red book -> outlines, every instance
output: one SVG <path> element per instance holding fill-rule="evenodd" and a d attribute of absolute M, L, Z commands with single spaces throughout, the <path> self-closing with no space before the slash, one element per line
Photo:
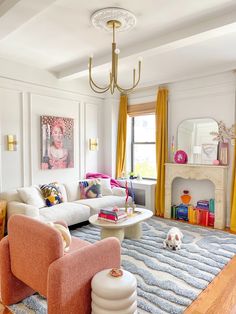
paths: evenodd
<path fill-rule="evenodd" d="M 105 218 L 110 220 L 117 221 L 118 219 L 115 215 L 109 214 L 99 213 L 98 216 L 100 218 Z"/>

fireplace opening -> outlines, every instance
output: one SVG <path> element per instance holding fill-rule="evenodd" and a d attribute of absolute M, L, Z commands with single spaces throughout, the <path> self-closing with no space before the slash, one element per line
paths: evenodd
<path fill-rule="evenodd" d="M 198 203 L 196 202 L 200 200 L 205 200 L 214 199 L 215 197 L 215 186 L 211 181 L 206 179 L 202 180 L 198 180 L 179 178 L 175 178 L 172 183 L 171 196 L 171 203 L 177 205 L 181 204 L 181 195 L 183 195 L 183 190 L 188 190 L 191 197 L 191 199 L 190 203 L 194 206 Z"/>

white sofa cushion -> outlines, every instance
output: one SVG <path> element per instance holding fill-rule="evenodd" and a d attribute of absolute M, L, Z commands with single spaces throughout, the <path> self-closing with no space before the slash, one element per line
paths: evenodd
<path fill-rule="evenodd" d="M 126 196 L 126 190 L 125 188 L 117 187 L 113 187 L 112 191 L 112 195 L 117 196 Z"/>
<path fill-rule="evenodd" d="M 91 209 L 91 215 L 97 214 L 99 210 L 99 209 L 104 208 L 117 206 L 120 207 L 124 207 L 125 205 L 125 198 L 127 197 L 115 196 L 103 196 L 102 198 L 88 199 L 82 199 L 75 202 L 76 203 L 83 204 L 89 206 Z M 129 201 L 131 202 L 132 200 L 129 196 Z"/>
<path fill-rule="evenodd" d="M 67 200 L 70 202 L 76 201 L 76 200 L 80 199 L 80 195 L 79 182 L 77 181 L 72 182 L 66 183 L 64 184 L 67 195 Z"/>
<path fill-rule="evenodd" d="M 8 191 L 2 192 L 0 194 L 0 199 L 6 200 L 8 202 L 14 201 L 18 202 L 22 202 L 22 199 L 21 199 L 19 194 L 18 194 L 17 190 L 12 190 Z"/>
<path fill-rule="evenodd" d="M 39 188 L 37 187 L 31 186 L 33 187 L 25 187 L 17 189 L 17 191 L 20 196 L 20 197 L 24 203 L 40 208 L 44 207 L 45 205 L 45 201 L 41 193 Z"/>
<path fill-rule="evenodd" d="M 112 180 L 109 178 L 100 178 L 102 191 L 102 196 L 105 196 L 112 195 L 112 191 L 110 181 Z"/>
<path fill-rule="evenodd" d="M 64 185 L 60 183 L 58 183 L 58 186 L 62 195 L 63 201 L 63 202 L 67 202 L 68 200 L 66 190 Z"/>
<path fill-rule="evenodd" d="M 15 214 L 21 214 L 32 217 L 38 218 L 39 216 L 39 210 L 37 207 L 23 203 L 22 202 L 21 200 L 20 202 L 14 201 L 10 201 L 7 205 L 7 219 L 11 218 L 9 217 Z"/>
<path fill-rule="evenodd" d="M 67 224 L 68 226 L 71 225 L 88 220 L 90 216 L 90 209 L 89 207 L 82 204 L 68 202 L 55 205 L 51 207 L 46 207 L 39 209 L 39 215 L 41 220 L 46 221 L 51 221 L 51 222 L 60 220 L 64 220 Z"/>

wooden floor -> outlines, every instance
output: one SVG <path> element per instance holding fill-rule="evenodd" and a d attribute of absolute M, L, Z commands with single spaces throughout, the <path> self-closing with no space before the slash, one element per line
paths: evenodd
<path fill-rule="evenodd" d="M 236 312 L 236 255 L 225 267 L 221 272 L 209 285 L 190 306 L 184 313 L 185 314 L 235 314 Z"/>
<path fill-rule="evenodd" d="M 10 314 L 11 312 L 1 304 L 0 305 L 0 314 Z"/>

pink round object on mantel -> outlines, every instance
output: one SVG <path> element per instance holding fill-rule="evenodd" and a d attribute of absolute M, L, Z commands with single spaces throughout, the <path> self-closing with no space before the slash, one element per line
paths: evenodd
<path fill-rule="evenodd" d="M 220 164 L 219 160 L 214 160 L 213 163 L 215 165 L 219 165 Z"/>
<path fill-rule="evenodd" d="M 182 150 L 179 150 L 175 152 L 174 158 L 175 162 L 181 164 L 186 164 L 188 161 L 188 157 L 186 152 Z"/>

